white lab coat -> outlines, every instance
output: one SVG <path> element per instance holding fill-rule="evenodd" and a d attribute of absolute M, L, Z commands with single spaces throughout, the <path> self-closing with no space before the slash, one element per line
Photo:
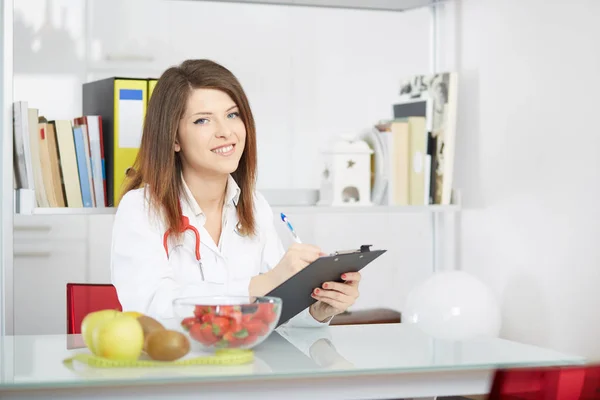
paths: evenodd
<path fill-rule="evenodd" d="M 195 256 L 195 235 L 191 230 L 186 231 L 183 244 L 175 245 L 170 241 L 168 257 L 163 244 L 163 237 L 167 227 L 158 215 L 149 211 L 149 201 L 142 188 L 130 191 L 122 198 L 115 216 L 112 238 L 111 269 L 112 283 L 115 287 L 123 310 L 137 311 L 161 320 L 174 318 L 172 302 L 175 298 L 193 296 L 249 296 L 249 283 L 251 278 L 274 268 L 286 252 L 275 229 L 273 212 L 264 197 L 257 191 L 254 195 L 257 235 L 253 237 L 241 236 L 236 229 L 238 222 L 236 207 L 241 190 L 231 175 L 228 180 L 223 217 L 222 231 L 218 247 L 204 227 L 205 217 L 186 184 L 181 198 L 182 212 L 197 229 L 200 235 L 201 268 Z M 288 322 L 287 326 L 319 327 L 329 325 L 315 320 L 306 309 Z"/>

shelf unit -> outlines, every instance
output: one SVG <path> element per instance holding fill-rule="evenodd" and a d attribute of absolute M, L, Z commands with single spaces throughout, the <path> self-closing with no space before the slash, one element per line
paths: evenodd
<path fill-rule="evenodd" d="M 391 214 L 400 213 L 404 214 L 415 213 L 439 213 L 456 212 L 460 211 L 460 205 L 451 205 L 445 206 L 441 205 L 421 206 L 322 206 L 272 205 L 273 210 L 286 210 L 290 213 L 313 214 Z M 116 213 L 116 208 L 36 208 L 32 211 L 31 215 L 112 215 Z M 29 214 L 19 214 L 23 216 Z"/>
<path fill-rule="evenodd" d="M 0 143 L 2 173 L 0 179 L 2 190 L 0 197 L 0 255 L 1 259 L 0 272 L 0 335 L 9 335 L 13 333 L 14 317 L 13 313 L 14 231 L 13 148 L 12 123 L 13 82 L 13 21 L 14 9 L 13 0 L 0 0 L 0 125 L 2 136 Z M 216 0 L 226 3 L 245 3 L 353 9 L 395 12 L 401 12 L 417 8 L 427 7 L 431 10 L 430 29 L 432 34 L 430 44 L 430 72 L 440 71 L 440 56 L 448 56 L 440 51 L 439 40 L 447 31 L 440 21 L 439 5 L 452 2 L 448 0 Z M 449 218 L 453 231 L 455 218 L 461 209 L 460 203 L 447 206 L 409 206 L 405 207 L 387 206 L 353 207 L 289 206 L 273 205 L 274 211 L 285 209 L 288 213 L 297 213 L 312 214 L 325 213 L 344 214 L 425 213 L 431 215 L 431 227 L 435 233 L 433 239 L 434 255 L 445 245 L 441 232 L 449 228 L 445 221 Z M 78 215 L 85 216 L 114 214 L 114 208 L 35 208 L 30 215 L 34 216 L 63 215 Z M 435 256 L 433 270 L 441 268 L 440 257 Z M 454 248 L 456 243 L 450 243 L 449 247 Z M 189 0 L 201 2 L 206 0 Z"/>

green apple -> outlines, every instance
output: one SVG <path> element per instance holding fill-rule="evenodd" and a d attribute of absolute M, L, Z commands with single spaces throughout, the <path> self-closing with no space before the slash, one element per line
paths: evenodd
<path fill-rule="evenodd" d="M 81 332 L 84 342 L 89 350 L 94 354 L 97 354 L 94 345 L 92 338 L 93 331 L 99 326 L 105 322 L 114 318 L 121 314 L 121 312 L 117 310 L 110 309 L 106 309 L 93 312 L 86 315 L 82 321 L 81 326 Z"/>
<path fill-rule="evenodd" d="M 92 334 L 92 339 L 96 353 L 98 356 L 114 360 L 137 360 L 142 352 L 144 341 L 144 333 L 141 325 L 134 316 L 121 314 L 115 318 L 106 321 L 95 328 Z"/>

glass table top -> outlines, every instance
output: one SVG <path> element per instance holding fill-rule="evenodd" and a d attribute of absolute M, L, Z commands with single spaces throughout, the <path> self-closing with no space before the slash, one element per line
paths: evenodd
<path fill-rule="evenodd" d="M 70 369 L 62 361 L 79 352 L 87 352 L 79 335 L 6 336 L 2 342 L 0 388 L 42 388 L 146 383 L 237 380 L 267 378 L 304 378 L 314 376 L 339 376 L 453 370 L 482 369 L 494 369 L 502 367 L 571 365 L 585 363 L 583 358 L 529 345 L 498 339 L 486 339 L 452 342 L 435 339 L 421 332 L 417 326 L 408 324 L 382 324 L 376 325 L 336 326 L 321 328 L 280 328 L 254 350 L 254 360 L 251 364 L 230 366 L 196 366 L 137 368 L 94 368 L 75 362 Z"/>

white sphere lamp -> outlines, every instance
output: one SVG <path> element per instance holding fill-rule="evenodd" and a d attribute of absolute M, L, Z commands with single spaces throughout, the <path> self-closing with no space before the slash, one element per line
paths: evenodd
<path fill-rule="evenodd" d="M 499 305 L 492 291 L 478 279 L 463 271 L 450 271 L 436 273 L 409 293 L 403 315 L 403 322 L 416 324 L 427 334 L 438 339 L 455 340 L 461 340 L 485 337 L 496 337 L 500 334 L 501 322 L 501 314 Z"/>

